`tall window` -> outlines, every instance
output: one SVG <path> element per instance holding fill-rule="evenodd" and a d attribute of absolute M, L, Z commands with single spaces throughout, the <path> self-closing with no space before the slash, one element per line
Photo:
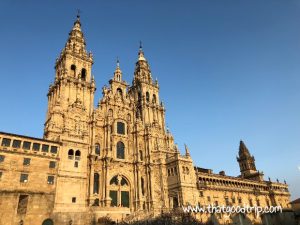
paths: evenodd
<path fill-rule="evenodd" d="M 94 188 L 93 192 L 94 194 L 98 194 L 99 192 L 99 174 L 98 173 L 94 173 Z"/>
<path fill-rule="evenodd" d="M 125 134 L 125 124 L 122 122 L 117 122 L 117 133 L 120 134 Z"/>
<path fill-rule="evenodd" d="M 157 99 L 156 100 L 156 96 L 157 95 L 153 94 L 152 103 L 156 103 Z"/>
<path fill-rule="evenodd" d="M 86 70 L 84 67 L 81 72 L 81 80 L 86 81 Z"/>
<path fill-rule="evenodd" d="M 129 207 L 130 203 L 130 198 L 129 191 L 130 189 L 129 184 L 126 178 L 120 175 L 117 175 L 112 178 L 110 182 L 110 196 L 112 200 L 111 202 L 111 206 L 117 207 L 115 206 L 122 207 Z"/>
<path fill-rule="evenodd" d="M 173 197 L 173 208 L 177 208 L 179 206 L 179 202 L 177 197 Z"/>
<path fill-rule="evenodd" d="M 29 197 L 28 195 L 20 195 L 19 198 L 17 212 L 17 214 L 26 214 L 28 201 Z"/>
<path fill-rule="evenodd" d="M 75 160 L 80 160 L 81 154 L 82 153 L 78 150 L 76 150 L 75 155 Z"/>
<path fill-rule="evenodd" d="M 69 159 L 73 159 L 74 157 L 74 150 L 72 149 L 71 148 L 68 152 L 68 157 Z"/>
<path fill-rule="evenodd" d="M 95 144 L 95 153 L 96 155 L 100 155 L 100 146 L 97 142 L 97 144 Z"/>
<path fill-rule="evenodd" d="M 122 90 L 123 89 L 119 88 L 118 87 L 117 92 L 118 97 L 122 97 Z"/>
<path fill-rule="evenodd" d="M 149 103 L 150 99 L 150 97 L 149 92 L 146 92 L 146 102 Z"/>
<path fill-rule="evenodd" d="M 49 177 L 48 175 L 47 182 L 49 185 L 53 185 L 54 183 L 54 179 L 55 179 L 53 175 L 50 175 Z"/>
<path fill-rule="evenodd" d="M 75 78 L 76 72 L 76 67 L 73 63 L 73 65 L 71 65 L 71 76 L 72 74 Z"/>
<path fill-rule="evenodd" d="M 125 157 L 125 148 L 124 143 L 120 141 L 120 142 L 117 143 L 117 158 L 120 159 L 124 159 Z"/>

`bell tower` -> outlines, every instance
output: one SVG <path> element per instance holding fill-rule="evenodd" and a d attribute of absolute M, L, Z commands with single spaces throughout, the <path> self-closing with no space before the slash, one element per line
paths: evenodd
<path fill-rule="evenodd" d="M 61 143 L 59 154 L 60 159 L 58 176 L 56 182 L 56 197 L 54 208 L 54 212 L 60 212 L 67 207 L 70 213 L 80 211 L 84 212 L 86 209 L 86 195 L 88 184 L 86 177 L 88 170 L 88 158 L 90 147 L 90 139 L 92 115 L 94 107 L 93 106 L 95 87 L 95 81 L 91 74 L 93 59 L 92 54 L 87 52 L 85 39 L 81 27 L 79 14 L 70 32 L 68 39 L 55 64 L 55 76 L 54 83 L 50 85 L 48 93 L 48 107 L 44 131 L 44 138 L 50 140 L 57 141 Z M 65 190 L 70 190 L 66 195 Z"/>
<path fill-rule="evenodd" d="M 255 164 L 255 160 L 254 156 L 251 156 L 249 151 L 243 141 L 240 141 L 239 152 L 239 157 L 237 157 L 237 160 L 239 164 L 240 168 L 241 175 L 243 178 L 257 180 L 262 181 L 263 179 L 263 173 L 257 170 Z"/>
<path fill-rule="evenodd" d="M 92 114 L 95 88 L 95 81 L 91 74 L 93 59 L 92 54 L 87 52 L 86 48 L 86 44 L 83 33 L 81 29 L 81 24 L 79 15 L 78 15 L 73 27 L 69 34 L 69 36 L 66 44 L 56 61 L 55 66 L 55 78 L 54 83 L 49 86 L 48 97 L 48 107 L 44 131 L 44 137 L 51 140 L 60 141 L 63 139 L 67 139 L 78 140 L 86 142 L 88 140 L 89 124 L 90 115 Z"/>
<path fill-rule="evenodd" d="M 163 129 L 164 129 L 165 125 L 165 111 L 164 107 L 162 103 L 159 99 L 159 86 L 157 80 L 153 81 L 150 67 L 145 57 L 143 49 L 140 42 L 140 46 L 138 54 L 138 59 L 135 66 L 134 78 L 132 83 L 131 93 L 133 94 L 136 104 L 136 118 L 146 124 L 150 124 L 155 125 Z"/>

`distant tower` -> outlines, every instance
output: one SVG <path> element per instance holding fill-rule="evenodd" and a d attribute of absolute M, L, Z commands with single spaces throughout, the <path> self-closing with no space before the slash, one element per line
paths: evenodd
<path fill-rule="evenodd" d="M 87 143 L 89 130 L 88 127 L 88 121 L 93 109 L 93 104 L 95 88 L 95 82 L 91 75 L 91 70 L 93 62 L 92 53 L 87 53 L 84 36 L 81 30 L 81 25 L 79 15 L 78 15 L 65 46 L 60 55 L 56 61 L 55 68 L 56 71 L 54 83 L 49 87 L 48 96 L 48 108 L 44 132 L 44 138 L 52 140 L 59 141 L 62 139 L 79 139 Z"/>
<path fill-rule="evenodd" d="M 256 170 L 255 161 L 255 160 L 254 156 L 251 156 L 249 151 L 243 141 L 241 139 L 239 149 L 239 157 L 237 157 L 237 161 L 238 161 L 240 168 L 241 175 L 243 178 L 257 180 L 263 180 L 263 173 L 260 172 Z"/>
<path fill-rule="evenodd" d="M 116 67 L 113 78 L 109 81 L 109 82 L 111 86 L 112 91 L 114 94 L 117 93 L 117 98 L 121 100 L 125 99 L 126 93 L 126 89 L 128 85 L 127 84 L 122 78 L 122 72 L 120 68 L 120 63 L 118 58 L 117 60 Z"/>

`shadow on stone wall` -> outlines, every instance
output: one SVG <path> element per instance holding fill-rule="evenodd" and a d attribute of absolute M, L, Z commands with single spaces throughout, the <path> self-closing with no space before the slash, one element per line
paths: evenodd
<path fill-rule="evenodd" d="M 143 225 L 214 225 L 214 223 L 212 222 L 203 223 L 195 219 L 195 218 L 188 214 L 168 213 L 167 213 L 153 219 L 149 219 L 140 221 L 136 221 L 125 223 L 127 222 L 117 222 L 113 221 L 108 217 L 103 217 L 98 219 L 98 221 L 93 221 L 92 225 Z"/>

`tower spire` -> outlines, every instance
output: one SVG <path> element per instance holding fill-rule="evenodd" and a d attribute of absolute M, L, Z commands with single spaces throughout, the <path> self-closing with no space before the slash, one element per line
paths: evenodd
<path fill-rule="evenodd" d="M 248 149 L 243 141 L 241 139 L 239 147 L 239 157 L 237 157 L 237 161 L 238 161 L 240 167 L 240 171 L 243 178 L 249 179 L 260 180 L 260 181 L 263 180 L 263 173 L 259 171 L 256 169 L 255 160 L 254 156 L 251 155 Z"/>
<path fill-rule="evenodd" d="M 150 67 L 144 55 L 144 52 L 142 47 L 142 43 L 140 40 L 140 44 L 138 54 L 138 60 L 136 63 L 135 71 L 134 76 L 134 82 L 137 80 L 143 81 L 149 83 L 147 84 L 151 84 L 153 83 L 151 73 Z"/>
<path fill-rule="evenodd" d="M 185 144 L 184 143 L 185 149 L 185 155 L 186 157 L 190 157 L 190 153 L 187 145 Z"/>
<path fill-rule="evenodd" d="M 250 153 L 248 149 L 242 140 L 240 140 L 239 151 L 239 156 L 242 157 L 251 157 Z"/>
<path fill-rule="evenodd" d="M 78 10 L 78 12 L 76 16 L 76 19 L 70 32 L 69 31 L 69 36 L 64 48 L 61 53 L 60 56 L 57 61 L 56 66 L 66 54 L 70 54 L 74 57 L 82 59 L 91 63 L 93 63 L 93 57 L 91 52 L 88 53 L 86 49 L 86 44 L 85 40 L 84 35 L 81 29 L 80 14 L 80 10 Z"/>
<path fill-rule="evenodd" d="M 122 80 L 122 72 L 120 68 L 120 64 L 119 59 L 117 56 L 116 67 L 114 74 L 114 78 L 112 78 L 116 81 L 117 81 L 121 82 Z"/>
<path fill-rule="evenodd" d="M 146 59 L 145 59 L 143 50 L 142 45 L 142 41 L 140 41 L 139 51 L 138 56 L 138 60 L 141 61 L 146 61 Z"/>

